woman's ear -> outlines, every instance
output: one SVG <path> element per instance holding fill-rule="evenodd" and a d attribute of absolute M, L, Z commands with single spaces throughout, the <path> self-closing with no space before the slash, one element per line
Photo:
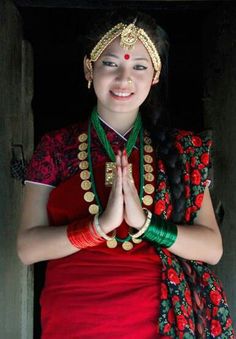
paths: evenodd
<path fill-rule="evenodd" d="M 159 77 L 154 77 L 154 79 L 152 81 L 152 86 L 156 85 L 159 81 Z"/>
<path fill-rule="evenodd" d="M 90 62 L 89 61 L 89 60 L 86 55 L 85 55 L 83 63 L 84 65 L 84 71 L 85 77 L 87 81 L 91 81 L 93 77 L 92 74 L 92 66 Z"/>

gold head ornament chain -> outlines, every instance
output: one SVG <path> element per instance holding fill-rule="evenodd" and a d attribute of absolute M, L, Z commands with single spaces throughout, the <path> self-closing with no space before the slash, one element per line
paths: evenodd
<path fill-rule="evenodd" d="M 137 27 L 134 23 L 127 25 L 122 23 L 118 23 L 105 34 L 99 41 L 93 49 L 90 54 L 90 58 L 86 60 L 87 67 L 92 73 L 92 62 L 95 62 L 100 56 L 103 52 L 116 38 L 120 36 L 120 46 L 126 50 L 130 50 L 134 48 L 136 41 L 140 40 L 148 52 L 152 61 L 153 65 L 155 71 L 154 80 L 158 79 L 161 69 L 161 60 L 158 52 L 154 44 L 146 32 L 142 29 Z"/>

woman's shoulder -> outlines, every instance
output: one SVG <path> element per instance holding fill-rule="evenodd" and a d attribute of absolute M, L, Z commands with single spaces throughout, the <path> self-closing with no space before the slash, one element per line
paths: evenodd
<path fill-rule="evenodd" d="M 195 132 L 187 130 L 179 129 L 175 129 L 171 131 L 173 138 L 174 144 L 179 154 L 182 154 L 188 157 L 197 156 L 203 156 L 204 159 L 204 154 L 208 154 L 209 154 L 211 149 L 212 143 L 212 134 L 210 130 L 206 130 L 199 132 Z M 206 159 L 208 157 L 205 155 Z"/>
<path fill-rule="evenodd" d="M 73 124 L 66 127 L 48 132 L 43 135 L 34 152 L 28 164 L 26 172 L 26 181 L 35 182 L 52 186 L 57 186 L 63 176 L 66 176 L 66 167 L 75 168 L 77 167 L 72 165 L 77 159 L 76 155 L 78 146 L 78 136 L 86 130 L 86 124 L 81 123 L 77 124 Z"/>
<path fill-rule="evenodd" d="M 54 130 L 48 132 L 44 134 L 41 138 L 41 142 L 50 144 L 48 143 L 53 144 L 58 147 L 63 146 L 69 146 L 74 144 L 78 137 L 78 135 L 82 133 L 87 131 L 87 122 L 83 122 L 79 123 L 76 123 Z"/>

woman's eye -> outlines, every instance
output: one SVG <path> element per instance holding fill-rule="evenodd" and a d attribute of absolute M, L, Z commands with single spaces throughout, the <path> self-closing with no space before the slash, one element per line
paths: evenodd
<path fill-rule="evenodd" d="M 136 70 L 145 70 L 148 68 L 146 66 L 142 65 L 135 65 L 134 68 Z"/>
<path fill-rule="evenodd" d="M 117 67 L 116 63 L 109 61 L 102 61 L 103 65 L 111 67 Z"/>

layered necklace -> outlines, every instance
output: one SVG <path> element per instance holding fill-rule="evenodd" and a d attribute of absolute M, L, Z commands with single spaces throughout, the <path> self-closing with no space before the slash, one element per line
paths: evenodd
<path fill-rule="evenodd" d="M 92 113 L 88 126 L 88 133 L 81 133 L 78 137 L 79 144 L 78 147 L 79 152 L 78 155 L 81 183 L 81 187 L 84 192 L 84 200 L 89 204 L 88 209 L 89 213 L 93 215 L 100 213 L 104 210 L 98 195 L 94 178 L 91 154 L 91 131 L 92 125 L 96 132 L 99 139 L 111 161 L 105 163 L 105 186 L 112 186 L 116 165 L 114 152 L 103 128 L 96 109 L 96 107 Z M 144 207 L 149 207 L 153 204 L 154 184 L 154 180 L 153 155 L 152 157 L 153 149 L 151 143 L 151 139 L 146 131 L 143 131 L 141 116 L 138 114 L 129 137 L 125 145 L 128 157 L 129 157 L 139 137 L 140 143 L 140 181 L 139 198 Z M 115 248 L 121 242 L 123 250 L 129 250 L 133 248 L 133 243 L 139 243 L 143 240 L 137 239 L 132 239 L 130 234 L 125 238 L 120 238 L 116 236 L 112 239 L 107 241 L 107 246 L 110 248 Z M 129 170 L 132 174 L 132 164 L 129 164 Z"/>

